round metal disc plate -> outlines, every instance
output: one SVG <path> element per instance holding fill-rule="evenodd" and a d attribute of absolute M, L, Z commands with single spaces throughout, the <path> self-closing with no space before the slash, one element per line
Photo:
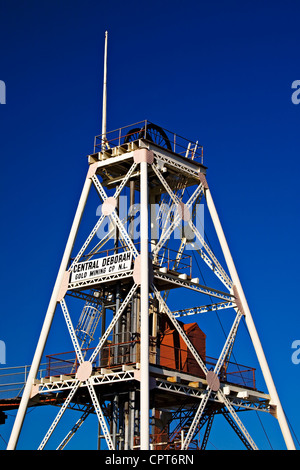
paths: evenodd
<path fill-rule="evenodd" d="M 135 283 L 139 285 L 140 285 L 141 281 L 141 257 L 142 256 L 138 255 L 135 260 L 134 262 L 133 277 Z"/>
<path fill-rule="evenodd" d="M 134 262 L 133 277 L 134 282 L 139 285 L 141 284 L 141 255 L 138 255 L 135 260 Z M 152 284 L 153 280 L 153 266 L 152 261 L 149 257 L 148 271 L 149 275 L 149 285 Z"/>
<path fill-rule="evenodd" d="M 208 371 L 207 375 L 206 376 L 207 383 L 209 387 L 212 391 L 218 391 L 220 387 L 220 382 L 218 376 L 212 371 Z"/>
<path fill-rule="evenodd" d="M 88 361 L 86 361 L 79 365 L 76 376 L 76 378 L 83 382 L 87 380 L 91 375 L 92 371 L 92 363 Z"/>
<path fill-rule="evenodd" d="M 179 203 L 177 206 L 177 211 L 179 215 L 182 219 L 184 221 L 188 222 L 190 219 L 190 212 L 187 206 L 183 202 L 179 202 Z"/>
<path fill-rule="evenodd" d="M 111 214 L 116 207 L 117 203 L 117 200 L 113 197 L 109 197 L 103 202 L 102 209 L 102 214 L 106 216 Z"/>

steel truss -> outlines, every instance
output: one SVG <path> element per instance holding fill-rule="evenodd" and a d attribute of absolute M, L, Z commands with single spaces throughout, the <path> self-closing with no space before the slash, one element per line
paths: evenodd
<path fill-rule="evenodd" d="M 40 445 L 39 450 L 43 449 L 61 418 L 71 401 L 79 387 L 83 386 L 87 387 L 104 436 L 109 449 L 114 449 L 113 443 L 96 393 L 94 388 L 95 382 L 101 383 L 109 381 L 110 375 L 107 374 L 103 377 L 89 377 L 85 380 L 71 379 L 63 380 L 59 387 L 57 382 L 52 383 L 56 391 L 70 389 L 69 395 L 67 397 L 45 436 Z M 77 358 L 80 365 L 85 362 L 92 364 L 101 350 L 109 335 L 115 326 L 137 289 L 137 284 L 134 284 L 129 291 L 116 314 L 97 345 L 88 361 L 84 361 L 84 356 L 78 342 L 74 327 L 64 298 L 60 302 L 61 307 Z M 69 274 L 79 261 L 105 219 L 105 215 L 102 215 L 99 219 L 74 259 L 68 270 Z M 138 253 L 132 241 L 115 211 L 111 212 L 111 217 L 117 227 L 127 246 L 136 258 Z M 109 275 L 100 280 L 94 279 L 90 283 L 82 281 L 68 284 L 68 289 L 83 287 L 111 280 L 119 279 L 125 277 L 132 277 L 132 271 L 115 275 Z M 95 175 L 91 179 L 104 203 L 107 199 L 107 195 L 97 177 Z M 118 197 L 136 167 L 134 162 L 125 178 L 114 194 L 114 200 Z M 63 442 L 64 447 L 68 441 L 69 433 Z M 121 380 L 124 380 L 126 375 L 131 373 L 125 372 Z M 117 375 L 113 374 L 114 382 Z M 76 431 L 79 426 L 75 424 Z M 80 424 L 84 421 L 83 419 Z"/>
<path fill-rule="evenodd" d="M 40 445 L 39 450 L 43 449 L 75 394 L 79 387 L 83 386 L 87 387 L 104 436 L 109 449 L 113 451 L 114 447 L 101 406 L 94 388 L 94 385 L 101 383 L 108 383 L 111 377 L 114 382 L 118 380 L 126 380 L 126 375 L 132 380 L 131 371 L 125 371 L 120 378 L 120 374 L 107 374 L 94 377 L 89 376 L 86 380 L 70 379 L 63 380 L 59 386 L 57 381 L 53 382 L 51 390 L 61 391 L 62 390 L 71 389 L 67 397 L 45 436 Z M 113 329 L 135 293 L 138 286 L 134 283 L 120 307 L 114 316 L 110 324 L 102 336 L 88 361 L 84 361 L 84 357 L 76 335 L 66 303 L 64 298 L 59 301 L 79 364 L 87 363 L 92 364 L 104 345 L 108 337 Z M 71 273 L 73 268 L 79 261 L 105 219 L 105 215 L 102 215 L 88 236 L 69 268 L 67 272 Z M 139 255 L 132 241 L 114 209 L 111 214 L 112 219 L 119 230 L 127 247 L 132 252 L 134 257 Z M 69 283 L 68 289 L 76 288 L 116 279 L 127 277 L 132 277 L 132 271 L 128 272 L 105 276 L 104 279 L 94 279 L 92 283 L 83 282 Z M 114 200 L 118 197 L 136 167 L 135 162 L 131 167 L 123 181 L 114 194 Z M 97 177 L 95 175 L 91 179 L 104 203 L 107 199 L 107 195 Z M 62 442 L 63 447 L 68 443 L 69 437 L 75 433 L 71 431 Z M 86 418 L 86 413 L 83 418 L 75 425 L 74 430 L 78 429 Z"/>
<path fill-rule="evenodd" d="M 116 448 L 101 402 L 101 388 L 108 384 L 124 382 L 139 384 L 135 389 L 140 389 L 140 402 L 144 397 L 145 383 L 150 390 L 149 371 L 145 380 L 145 363 L 120 370 L 93 370 L 93 365 L 109 336 L 119 323 L 129 304 L 140 294 L 140 320 L 148 323 L 149 308 L 147 307 L 147 319 L 143 315 L 145 292 L 151 301 L 157 300 L 160 312 L 166 315 L 186 345 L 203 374 L 198 387 L 166 380 L 154 375 L 151 382 L 151 389 L 189 397 L 196 401 L 193 416 L 189 415 L 189 426 L 181 444 L 183 450 L 188 449 L 198 429 L 207 421 L 207 430 L 202 444 L 205 448 L 215 413 L 204 414 L 210 404 L 216 404 L 223 410 L 223 414 L 248 448 L 257 449 L 256 444 L 238 416 L 239 409 L 251 409 L 270 412 L 269 402 L 275 405 L 288 447 L 292 448 L 293 444 L 281 411 L 281 405 L 268 370 L 245 297 L 243 292 L 212 201 L 209 189 L 202 168 L 189 160 L 148 143 L 147 152 L 152 152 L 153 160 L 137 162 L 134 151 L 128 151 L 121 155 L 90 164 L 89 170 L 50 303 L 32 367 L 8 448 L 15 447 L 27 407 L 33 380 L 40 393 L 67 392 L 62 405 L 38 448 L 44 448 L 64 413 L 71 404 L 77 392 L 84 388 L 88 391 L 91 403 L 57 448 L 63 449 L 91 412 L 96 413 L 108 449 L 112 450 Z M 161 235 L 152 248 L 151 257 L 154 262 L 173 232 L 185 218 L 196 240 L 198 254 L 223 285 L 227 292 L 203 285 L 193 279 L 188 279 L 176 273 L 154 268 L 153 279 L 143 276 L 139 282 L 134 278 L 134 269 L 87 280 L 70 282 L 70 276 L 75 266 L 81 259 L 107 216 L 117 230 L 124 249 L 132 253 L 134 265 L 140 256 L 145 254 L 141 248 L 141 255 L 116 211 L 117 200 L 125 186 L 134 178 L 145 176 L 151 172 L 161 184 L 160 193 L 166 192 L 170 198 L 169 215 L 171 223 L 163 228 Z M 79 343 L 66 302 L 66 294 L 89 300 L 91 296 L 83 291 L 90 288 L 114 284 L 126 280 L 126 294 L 123 287 L 123 300 L 116 306 L 114 315 L 88 359 Z M 228 392 L 228 385 L 220 381 L 220 373 L 236 339 L 241 317 L 246 320 L 268 387 L 269 395 L 252 392 L 252 400 Z M 230 308 L 236 314 L 214 369 L 210 371 L 179 322 L 178 317 Z M 37 381 L 35 377 L 57 303 L 60 305 L 79 365 L 76 375 Z M 206 199 L 221 245 L 229 273 L 225 270 L 195 226 L 190 215 L 197 200 L 203 195 Z M 108 213 L 103 212 L 70 264 L 72 249 L 90 188 L 93 184 L 103 204 L 114 200 Z M 179 287 L 186 288 L 218 300 L 216 303 L 171 312 L 158 286 L 163 284 L 162 290 Z M 109 198 L 97 174 L 107 166 L 120 165 L 126 161 L 126 173 L 122 176 L 113 196 Z M 176 194 L 166 179 L 162 170 L 165 166 L 192 181 L 196 187 L 186 203 L 182 202 L 183 191 Z M 140 424 L 141 448 L 149 447 L 148 422 Z M 186 240 L 182 240 L 174 267 L 178 263 L 186 245 Z M 149 347 L 149 334 L 146 342 L 141 338 L 141 357 Z M 111 233 L 96 246 L 96 250 L 110 239 Z M 147 204 L 144 214 L 147 218 L 149 209 Z M 146 188 L 139 188 L 146 197 Z M 149 403 L 145 413 L 149 418 Z M 93 249 L 87 256 L 93 256 Z M 140 163 L 141 171 L 136 170 Z"/>
<path fill-rule="evenodd" d="M 108 428 L 96 393 L 94 388 L 95 380 L 89 377 L 85 380 L 71 379 L 64 380 L 60 389 L 58 383 L 53 382 L 56 390 L 64 390 L 70 387 L 70 392 L 41 443 L 38 450 L 43 449 L 61 418 L 71 401 L 79 387 L 83 385 L 87 387 L 104 436 L 109 450 L 114 448 Z M 137 288 L 137 284 L 134 284 L 127 295 L 103 336 L 94 350 L 88 362 L 92 364 L 122 314 Z M 78 342 L 74 327 L 64 298 L 60 302 L 61 307 L 77 358 L 80 365 L 84 363 L 84 356 Z M 102 215 L 92 230 L 67 271 L 71 272 L 76 263 L 78 262 L 94 237 L 106 217 Z M 123 225 L 115 211 L 111 215 L 127 245 L 131 250 L 134 256 L 139 255 Z M 102 198 L 103 202 L 107 199 L 107 195 L 97 177 L 93 175 L 92 180 L 99 194 Z M 114 197 L 116 200 L 136 166 L 135 162 L 131 167 L 119 188 L 115 193 Z M 123 272 L 121 275 L 115 275 L 106 276 L 102 282 L 122 277 Z M 88 285 L 85 283 L 81 282 L 73 283 L 76 287 Z M 69 433 L 63 442 L 63 446 L 67 444 Z M 132 272 L 126 273 L 127 277 L 132 276 Z M 105 376 L 105 381 L 109 380 L 109 376 Z M 67 287 L 72 289 L 72 283 Z M 75 426 L 77 431 L 79 426 Z M 79 422 L 81 425 L 84 420 Z"/>
<path fill-rule="evenodd" d="M 157 290 L 154 285 L 152 286 L 158 300 L 162 305 L 163 310 L 167 313 L 173 324 L 183 339 L 199 365 L 203 372 L 208 376 L 208 371 L 205 364 L 197 352 L 185 333 Z M 185 438 L 182 448 L 186 450 L 188 448 L 195 431 L 198 425 L 209 398 L 213 390 L 208 384 L 206 393 L 202 395 L 201 401 L 193 421 Z M 214 370 L 214 374 L 217 378 L 220 371 L 230 347 L 236 336 L 239 323 L 242 316 L 242 312 L 238 311 L 236 317 Z M 248 441 L 254 450 L 257 448 L 254 442 L 239 418 L 238 417 L 234 409 L 224 394 L 219 389 L 218 391 L 219 397 L 226 405 L 237 425 Z"/>
<path fill-rule="evenodd" d="M 89 377 L 85 380 L 79 380 L 77 379 L 66 381 L 67 387 L 63 387 L 64 389 L 71 388 L 69 394 L 50 427 L 39 447 L 39 450 L 43 449 L 51 435 L 68 406 L 79 387 L 82 385 L 86 386 L 88 389 L 104 435 L 109 449 L 113 449 L 113 445 L 101 407 L 94 389 L 94 380 Z M 120 308 L 115 316 L 93 352 L 88 362 L 92 364 L 103 346 L 107 338 L 117 322 L 137 288 L 135 283 L 130 290 Z M 64 298 L 60 302 L 69 332 L 73 345 L 75 351 L 80 364 L 83 364 L 84 360 L 83 354 L 78 342 L 72 322 Z M 59 390 L 57 386 L 55 390 Z"/>
<path fill-rule="evenodd" d="M 197 314 L 201 314 L 229 308 L 233 308 L 236 304 L 233 302 L 218 302 L 220 303 L 215 303 L 201 306 L 193 307 L 182 309 L 175 311 L 172 312 L 175 317 L 175 318 L 194 315 Z"/>
<path fill-rule="evenodd" d="M 208 393 L 206 384 L 203 382 L 200 387 L 193 387 L 185 384 L 179 383 L 173 383 L 169 381 L 161 379 L 156 379 L 156 385 L 157 389 L 162 390 L 166 390 L 170 392 L 187 396 L 201 400 L 206 397 Z M 251 400 L 248 400 L 234 396 L 227 398 L 228 402 L 233 406 L 242 409 L 261 411 L 269 413 L 269 398 L 266 394 L 258 393 L 251 396 Z M 224 403 L 221 397 L 215 393 L 209 394 L 208 401 L 213 402 L 217 404 L 222 404 Z M 222 392 L 224 393 L 224 389 L 226 385 L 221 383 Z"/>
<path fill-rule="evenodd" d="M 74 435 L 84 422 L 88 416 L 89 416 L 93 409 L 93 407 L 86 407 L 88 408 L 84 411 L 82 415 L 77 421 L 70 431 L 62 441 L 59 445 L 56 450 L 63 450 L 68 443 Z"/>

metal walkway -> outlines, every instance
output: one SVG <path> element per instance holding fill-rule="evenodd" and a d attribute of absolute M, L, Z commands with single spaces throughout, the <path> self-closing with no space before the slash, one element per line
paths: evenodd
<path fill-rule="evenodd" d="M 24 366 L 4 367 L 0 367 L 0 410 L 1 408 L 1 403 L 5 400 L 11 399 L 20 398 L 23 390 L 26 383 L 29 372 L 31 365 L 22 365 Z M 38 377 L 40 379 L 46 375 L 46 371 L 47 363 L 41 365 L 38 373 Z"/>

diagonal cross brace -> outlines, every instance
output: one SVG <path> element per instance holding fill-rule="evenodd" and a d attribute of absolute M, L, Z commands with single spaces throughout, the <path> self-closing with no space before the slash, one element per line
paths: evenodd
<path fill-rule="evenodd" d="M 99 229 L 103 222 L 105 218 L 105 215 L 101 215 L 94 227 L 85 241 L 77 255 L 74 259 L 70 267 L 69 266 L 69 271 L 73 271 L 72 270 L 74 266 L 79 260 L 82 255 Z"/>
<path fill-rule="evenodd" d="M 227 338 L 214 370 L 214 373 L 217 377 L 223 365 L 228 352 L 231 346 L 235 339 L 237 332 L 238 327 L 243 314 L 238 309 L 237 314 L 229 334 Z M 197 427 L 202 415 L 208 400 L 213 390 L 208 386 L 205 394 L 202 398 L 192 423 L 186 436 L 183 444 L 182 449 L 188 449 L 191 440 Z M 225 405 L 228 406 L 228 410 L 233 417 L 242 432 L 250 444 L 253 448 L 257 448 L 256 447 L 251 437 L 244 426 L 241 421 L 238 417 L 234 409 L 230 404 L 221 390 L 219 388 L 218 393 L 221 395 Z"/>
<path fill-rule="evenodd" d="M 204 362 L 191 342 L 186 334 L 181 327 L 179 323 L 167 305 L 157 289 L 153 284 L 152 287 L 156 297 L 161 304 L 162 308 L 168 316 L 172 322 L 174 326 L 183 339 L 193 355 L 198 364 L 204 373 L 207 374 L 208 370 Z"/>
<path fill-rule="evenodd" d="M 231 329 L 224 345 L 223 349 L 215 366 L 214 371 L 215 374 L 218 375 L 223 365 L 228 352 L 231 347 L 232 343 L 236 340 L 235 339 L 240 321 L 243 315 L 242 312 L 238 311 L 234 321 Z"/>
<path fill-rule="evenodd" d="M 86 382 L 92 401 L 103 433 L 107 444 L 109 449 L 110 450 L 114 450 L 114 446 L 112 441 L 111 436 L 106 423 L 98 398 L 95 392 L 94 387 L 90 379 L 89 378 Z"/>
<path fill-rule="evenodd" d="M 76 355 L 80 364 L 84 361 L 83 355 L 77 339 L 77 337 L 72 323 L 68 309 L 66 303 L 64 299 L 63 298 L 60 302 L 60 303 L 62 310 L 67 326 Z"/>
<path fill-rule="evenodd" d="M 88 379 L 82 383 L 84 383 L 87 385 L 95 410 L 109 449 L 113 449 L 113 446 L 109 432 L 98 400 L 92 382 Z M 77 338 L 70 316 L 66 303 L 63 298 L 60 303 L 63 313 L 74 348 L 78 359 L 80 364 L 82 364 L 84 360 L 81 348 L 80 347 Z M 74 385 L 65 402 L 63 406 L 60 410 L 49 429 L 44 439 L 41 444 L 40 448 L 43 448 L 50 437 L 52 433 L 70 402 L 78 388 L 82 382 L 78 381 Z M 95 358 L 91 358 L 91 364 Z"/>
<path fill-rule="evenodd" d="M 115 209 L 111 212 L 110 216 L 113 220 L 114 222 L 117 226 L 121 235 L 125 241 L 132 252 L 135 258 L 139 255 L 139 254 L 137 250 L 132 241 L 132 240 L 117 214 Z M 96 175 L 92 176 L 92 180 L 96 189 L 103 201 L 107 200 L 107 196 L 104 189 Z"/>
<path fill-rule="evenodd" d="M 172 233 L 177 227 L 182 219 L 180 214 L 181 213 L 177 212 L 172 222 L 165 232 L 161 235 L 160 239 L 156 245 L 155 246 L 153 252 L 152 251 L 153 256 L 157 255 L 160 250 L 164 244 L 166 240 Z M 187 209 L 191 209 L 190 208 L 193 203 L 197 198 L 202 191 L 203 193 L 203 187 L 200 183 L 200 185 L 198 185 L 196 189 L 188 201 L 185 205 Z"/>
<path fill-rule="evenodd" d="M 220 279 L 229 290 L 231 289 L 233 283 L 209 247 L 195 226 L 191 219 L 188 222 L 191 229 L 198 239 L 200 243 L 205 249 L 207 253 L 207 256 L 202 256 L 204 260 Z M 175 205 L 179 205 L 180 201 L 177 196 L 173 192 L 165 179 L 162 175 L 157 165 L 152 165 L 152 168 L 166 190 Z M 203 186 L 201 182 L 188 202 L 187 207 L 189 208 L 196 199 L 198 197 L 199 193 L 203 191 Z M 174 220 L 174 225 L 177 224 Z M 176 226 L 174 226 L 175 230 Z"/>
<path fill-rule="evenodd" d="M 45 446 L 52 434 L 71 401 L 77 390 L 82 383 L 79 379 L 74 385 L 68 395 L 63 405 L 60 409 L 53 421 L 49 429 L 43 439 L 38 449 L 39 450 L 43 450 Z M 114 449 L 110 435 L 106 424 L 105 419 L 98 400 L 93 386 L 90 382 L 90 378 L 84 382 L 87 386 L 97 415 L 101 426 L 102 431 L 104 435 L 108 446 L 110 450 Z"/>
<path fill-rule="evenodd" d="M 53 432 L 61 418 L 68 406 L 80 385 L 82 383 L 78 380 L 74 385 L 59 411 L 52 423 L 38 448 L 38 450 L 43 450 L 43 449 L 48 441 Z"/>
<path fill-rule="evenodd" d="M 226 407 L 235 421 L 237 425 L 245 437 L 252 448 L 254 450 L 258 450 L 258 448 L 247 430 L 238 416 L 234 408 L 223 392 L 223 391 L 219 390 L 218 393 L 219 397 L 224 403 Z"/>
<path fill-rule="evenodd" d="M 182 445 L 182 450 L 187 450 L 189 446 L 191 440 L 199 423 L 200 420 L 207 403 L 209 398 L 212 391 L 212 390 L 207 387 L 207 390 L 202 394 L 202 398 L 191 425 Z"/>
<path fill-rule="evenodd" d="M 157 165 L 152 165 L 152 168 L 156 174 L 158 178 L 175 204 L 179 204 L 180 202 L 180 201 L 176 195 L 176 193 L 175 195 L 165 179 L 162 175 Z"/>
<path fill-rule="evenodd" d="M 83 423 L 89 415 L 93 408 L 93 406 L 89 406 L 83 413 L 81 417 L 80 417 L 72 428 L 61 442 L 56 449 L 57 450 L 63 450 Z"/>
<path fill-rule="evenodd" d="M 120 194 L 127 182 L 133 173 L 137 165 L 138 164 L 134 162 L 123 179 L 121 183 L 117 188 L 113 197 L 116 199 Z"/>
<path fill-rule="evenodd" d="M 233 282 L 225 271 L 216 257 L 205 241 L 192 221 L 193 220 L 189 220 L 188 223 L 191 229 L 201 244 L 204 248 L 207 254 L 207 256 L 202 252 L 200 255 L 225 286 L 230 290 L 232 288 Z M 208 260 L 207 258 L 208 255 Z"/>
<path fill-rule="evenodd" d="M 103 213 L 100 218 L 97 222 L 87 238 L 79 252 L 73 261 L 69 269 L 71 271 L 82 255 L 99 229 L 104 220 L 106 216 Z M 135 257 L 139 255 L 130 237 L 125 229 L 123 224 L 114 210 L 111 215 L 111 217 L 116 225 L 117 225 L 122 236 L 132 251 Z M 137 165 L 138 164 L 134 163 L 133 164 L 122 181 L 121 185 L 117 188 L 113 197 L 117 199 L 128 180 L 134 171 Z M 107 195 L 104 189 L 96 175 L 94 174 L 91 179 L 95 187 L 103 202 L 107 200 Z"/>
<path fill-rule="evenodd" d="M 138 286 L 137 284 L 134 284 L 128 293 L 126 297 L 122 303 L 118 311 L 114 316 L 110 324 L 101 338 L 93 353 L 90 358 L 90 362 L 93 362 L 103 346 L 108 337 L 110 333 L 114 327 L 127 306 L 128 303 L 136 291 Z"/>
<path fill-rule="evenodd" d="M 100 351 L 107 338 L 122 314 L 129 301 L 137 289 L 137 284 L 134 284 L 127 295 L 103 336 L 102 337 L 90 358 L 90 363 L 93 363 L 97 355 Z M 113 445 L 99 402 L 92 383 L 88 378 L 84 383 L 87 385 L 95 410 L 109 449 L 113 449 Z M 63 298 L 60 303 L 72 342 L 74 348 L 80 364 L 84 361 L 83 357 L 70 316 L 65 300 Z M 50 437 L 63 414 L 73 397 L 78 388 L 82 382 L 77 381 L 74 385 L 64 403 L 45 436 L 39 448 L 39 449 L 43 449 Z"/>

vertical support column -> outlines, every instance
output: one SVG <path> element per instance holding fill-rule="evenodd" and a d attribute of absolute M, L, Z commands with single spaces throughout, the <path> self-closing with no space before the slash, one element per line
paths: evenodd
<path fill-rule="evenodd" d="M 102 150 L 105 150 L 106 133 L 107 113 L 107 47 L 108 33 L 106 30 L 105 34 L 105 38 L 104 59 L 104 68 L 103 89 L 103 95 L 102 114 Z"/>
<path fill-rule="evenodd" d="M 128 400 L 126 399 L 124 403 L 124 446 L 124 450 L 128 450 L 129 448 L 129 430 L 130 424 L 129 405 L 129 399 L 130 393 L 129 391 Z"/>
<path fill-rule="evenodd" d="M 135 410 L 136 402 L 135 398 L 136 394 L 135 390 L 129 392 L 129 436 L 128 440 L 129 440 L 128 446 L 129 450 L 133 450 L 134 443 L 135 425 Z"/>
<path fill-rule="evenodd" d="M 102 309 L 101 328 L 101 338 L 103 337 L 106 330 L 106 310 L 104 298 L 104 290 L 102 290 L 102 297 L 103 295 L 102 302 Z M 103 350 L 102 348 L 99 352 L 98 357 L 98 366 L 101 367 L 105 367 L 105 364 L 103 360 L 105 356 L 104 355 Z"/>
<path fill-rule="evenodd" d="M 113 400 L 112 403 L 112 440 L 114 448 L 114 449 L 118 449 L 117 443 L 118 443 L 117 435 L 118 431 L 119 415 L 119 395 L 115 395 Z"/>
<path fill-rule="evenodd" d="M 280 401 L 277 392 L 259 337 L 244 293 L 240 281 L 239 277 L 228 246 L 214 203 L 204 175 L 200 175 L 200 179 L 205 188 L 205 194 L 208 208 L 218 237 L 223 253 L 232 281 L 237 290 L 242 307 L 244 311 L 246 324 L 264 377 L 268 391 L 271 397 L 271 403 L 276 406 L 278 421 L 288 450 L 295 450 L 295 445 Z"/>
<path fill-rule="evenodd" d="M 57 303 L 59 291 L 64 278 L 75 240 L 92 182 L 90 176 L 92 172 L 90 167 L 89 172 L 85 181 L 73 222 L 69 235 L 61 263 L 46 314 L 32 363 L 20 404 L 8 444 L 7 450 L 14 450 L 17 444 L 25 416 L 31 392 L 33 381 L 36 377 L 40 364 L 44 349 L 51 326 Z"/>
<path fill-rule="evenodd" d="M 134 212 L 133 214 L 135 199 L 135 187 L 134 180 L 130 180 L 130 205 L 129 209 L 131 216 L 130 214 L 129 225 L 129 236 L 133 241 L 134 237 Z"/>
<path fill-rule="evenodd" d="M 140 288 L 141 294 L 141 351 L 140 355 L 141 359 L 140 406 L 140 450 L 149 450 L 149 295 L 148 242 L 148 186 L 147 161 L 140 162 L 140 201 L 141 219 L 140 223 L 141 229 L 140 237 L 141 245 L 141 284 Z"/>
<path fill-rule="evenodd" d="M 119 320 L 116 324 L 114 330 L 114 343 L 118 344 L 114 347 L 114 363 L 115 365 L 120 363 L 120 348 L 119 344 L 121 341 L 120 329 L 120 325 L 121 319 L 119 319 Z M 115 316 L 119 310 L 120 306 L 120 286 L 119 282 L 116 286 L 115 293 Z"/>
<path fill-rule="evenodd" d="M 149 235 L 148 220 L 149 213 L 148 198 L 148 164 L 152 164 L 154 159 L 153 152 L 145 148 L 141 148 L 134 152 L 134 162 L 140 164 L 140 225 L 141 229 L 140 234 L 140 246 L 141 250 L 140 257 L 140 369 L 141 367 L 140 376 L 140 450 L 149 450 L 150 435 L 149 416 L 149 324 L 149 264 L 148 239 Z"/>

